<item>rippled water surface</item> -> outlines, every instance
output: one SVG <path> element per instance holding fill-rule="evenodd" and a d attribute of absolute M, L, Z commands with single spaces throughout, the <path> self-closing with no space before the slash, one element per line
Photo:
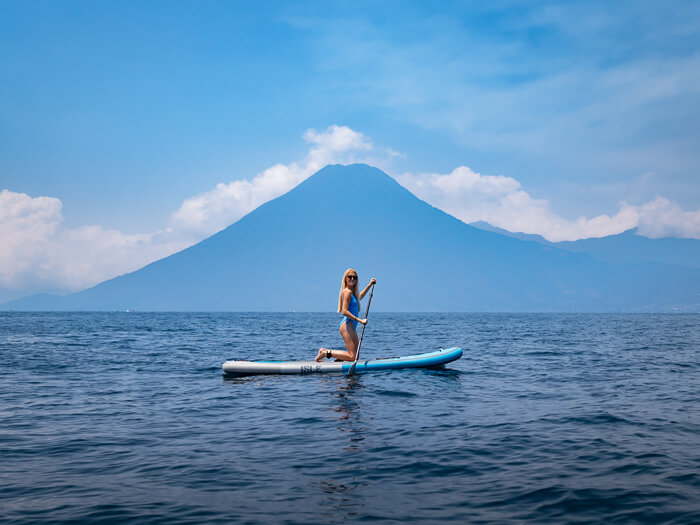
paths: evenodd
<path fill-rule="evenodd" d="M 0 521 L 9 523 L 104 522 L 175 523 L 309 523 L 368 522 L 571 523 L 700 523 L 700 315 L 372 314 L 362 347 L 363 358 L 408 355 L 450 346 L 463 346 L 465 357 L 442 370 L 402 370 L 353 375 L 224 378 L 219 365 L 229 358 L 303 359 L 313 357 L 318 346 L 341 345 L 336 315 L 308 314 L 0 313 Z"/>

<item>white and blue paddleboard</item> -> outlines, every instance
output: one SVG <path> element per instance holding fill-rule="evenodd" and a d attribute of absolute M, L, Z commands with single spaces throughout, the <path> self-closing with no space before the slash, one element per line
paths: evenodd
<path fill-rule="evenodd" d="M 230 360 L 223 363 L 222 368 L 225 374 L 251 375 L 264 374 L 301 374 L 324 373 L 348 373 L 354 362 L 333 361 L 329 362 L 301 361 L 258 361 Z M 462 348 L 453 347 L 433 352 L 410 356 L 362 360 L 358 360 L 354 373 L 392 369 L 411 368 L 425 368 L 438 367 L 459 359 L 463 354 Z"/>

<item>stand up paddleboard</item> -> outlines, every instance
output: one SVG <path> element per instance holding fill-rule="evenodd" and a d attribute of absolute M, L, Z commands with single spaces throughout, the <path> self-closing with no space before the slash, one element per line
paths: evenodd
<path fill-rule="evenodd" d="M 266 374 L 301 374 L 324 373 L 347 373 L 353 365 L 354 361 L 346 362 L 284 361 L 257 361 L 231 360 L 223 363 L 222 368 L 225 374 L 249 375 Z M 438 367 L 459 359 L 463 354 L 462 348 L 454 347 L 433 352 L 410 356 L 363 360 L 358 361 L 353 372 L 357 373 L 391 369 L 412 368 L 429 368 Z"/>

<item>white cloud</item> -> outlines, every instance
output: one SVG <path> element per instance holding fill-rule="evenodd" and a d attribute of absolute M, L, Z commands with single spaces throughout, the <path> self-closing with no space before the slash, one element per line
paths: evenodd
<path fill-rule="evenodd" d="M 63 218 L 61 214 L 62 203 L 59 199 L 47 197 L 32 198 L 28 195 L 4 190 L 0 193 L 0 286 L 9 286 L 17 275 L 30 271 L 34 268 L 36 260 L 42 258 L 45 251 L 46 240 L 52 237 Z"/>
<path fill-rule="evenodd" d="M 37 274 L 44 282 L 55 282 L 69 290 L 80 290 L 111 278 L 139 269 L 147 264 L 176 252 L 189 246 L 190 242 L 179 237 L 171 230 L 166 230 L 143 234 L 125 234 L 116 230 L 108 230 L 96 225 L 72 229 L 62 228 L 47 244 L 47 252 L 46 257 Z"/>
<path fill-rule="evenodd" d="M 155 233 L 128 234 L 94 225 L 73 229 L 63 227 L 62 202 L 54 197 L 36 197 L 4 190 L 0 194 L 0 287 L 16 290 L 52 290 L 77 291 L 131 271 L 185 248 L 227 226 L 265 202 L 288 191 L 327 164 L 365 162 L 380 166 L 397 153 L 387 149 L 376 149 L 368 138 L 348 127 L 334 125 L 320 132 L 310 128 L 303 137 L 310 147 L 303 161 L 286 164 L 275 164 L 250 180 L 239 180 L 219 184 L 212 190 L 185 200 L 171 218 L 171 227 Z"/>
<path fill-rule="evenodd" d="M 357 132 L 346 126 L 332 125 L 324 132 L 319 133 L 314 129 L 307 130 L 303 136 L 304 140 L 313 145 L 306 158 L 306 169 L 312 173 L 317 171 L 328 164 L 352 162 L 351 157 L 357 152 L 367 152 L 373 149 L 371 141 L 362 134 Z"/>
<path fill-rule="evenodd" d="M 175 228 L 183 230 L 198 238 L 202 238 L 222 229 L 265 202 L 284 193 L 302 181 L 307 175 L 299 165 L 293 163 L 289 165 L 277 164 L 267 169 L 251 180 L 238 180 L 227 183 L 219 183 L 214 189 L 185 200 L 172 217 L 172 223 Z"/>
<path fill-rule="evenodd" d="M 639 215 L 639 233 L 652 238 L 667 237 L 685 237 L 700 238 L 700 209 L 695 211 L 685 211 L 676 203 L 662 197 L 658 197 L 653 201 L 645 204 L 637 208 Z"/>
<path fill-rule="evenodd" d="M 63 227 L 62 203 L 59 199 L 50 197 L 32 197 L 26 194 L 3 190 L 0 194 L 0 286 L 16 290 L 37 290 L 44 289 L 73 291 L 85 288 L 107 279 L 136 269 L 154 260 L 184 248 L 187 244 L 175 239 L 171 232 L 158 232 L 150 234 L 129 235 L 113 230 L 106 230 L 99 226 L 89 226 L 73 229 Z"/>
<path fill-rule="evenodd" d="M 604 214 L 592 218 L 580 217 L 574 220 L 568 220 L 553 212 L 548 201 L 531 197 L 516 179 L 499 175 L 481 175 L 462 165 L 448 174 L 423 173 L 419 174 L 406 173 L 395 178 L 418 197 L 468 223 L 484 220 L 493 225 L 510 231 L 539 234 L 551 241 L 575 240 L 584 238 L 614 235 L 638 226 L 641 234 L 651 237 L 674 236 L 700 238 L 700 211 L 688 212 L 681 209 L 679 205 L 661 197 L 653 201 L 640 206 L 633 206 L 623 202 L 617 213 L 611 216 Z"/>
<path fill-rule="evenodd" d="M 226 227 L 262 204 L 287 192 L 327 164 L 362 162 L 382 164 L 385 156 L 394 156 L 398 154 L 390 150 L 377 151 L 370 140 L 361 133 L 357 132 L 346 126 L 332 125 L 322 132 L 310 129 L 304 133 L 303 139 L 312 146 L 303 161 L 286 164 L 277 164 L 256 175 L 252 180 L 238 180 L 226 183 L 220 183 L 213 189 L 185 200 L 171 218 L 174 229 L 186 231 L 199 239 L 212 234 Z M 378 153 L 378 157 L 371 157 L 370 153 Z"/>
<path fill-rule="evenodd" d="M 303 135 L 310 148 L 302 161 L 273 165 L 250 180 L 240 180 L 219 184 L 210 191 L 185 200 L 171 218 L 171 227 L 157 232 L 132 235 L 94 225 L 73 229 L 63 226 L 62 201 L 51 197 L 36 197 L 4 190 L 0 194 L 0 287 L 33 291 L 44 289 L 76 291 L 139 268 L 182 249 L 230 224 L 259 205 L 288 191 L 327 164 L 365 162 L 386 169 L 390 159 L 400 154 L 386 148 L 376 148 L 365 135 L 343 126 L 332 126 L 321 132 L 311 129 Z M 422 199 L 468 223 L 481 220 L 508 230 L 539 234 L 552 241 L 568 240 L 609 235 L 638 227 L 641 234 L 651 237 L 675 236 L 700 238 L 700 211 L 685 211 L 676 203 L 661 197 L 638 207 L 622 202 L 616 214 L 569 220 L 554 213 L 547 200 L 532 198 L 515 178 L 499 175 L 482 175 L 462 165 L 447 174 L 431 173 L 405 173 L 394 178 Z"/>

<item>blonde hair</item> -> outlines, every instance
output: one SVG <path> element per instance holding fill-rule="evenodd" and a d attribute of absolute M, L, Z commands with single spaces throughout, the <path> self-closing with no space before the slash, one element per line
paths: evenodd
<path fill-rule="evenodd" d="M 360 307 L 360 301 L 358 289 L 359 287 L 359 277 L 355 280 L 355 284 L 352 288 L 346 284 L 346 279 L 349 274 L 354 273 L 357 277 L 357 273 L 353 268 L 348 268 L 344 273 L 342 278 L 339 296 L 338 309 L 338 313 L 342 313 L 343 300 L 343 291 L 345 288 L 349 288 L 356 299 L 358 303 L 358 312 Z"/>

